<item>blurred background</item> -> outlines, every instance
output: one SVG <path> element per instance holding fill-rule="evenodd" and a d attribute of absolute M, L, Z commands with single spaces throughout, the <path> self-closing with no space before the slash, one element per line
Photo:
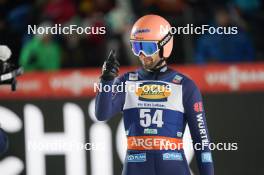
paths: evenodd
<path fill-rule="evenodd" d="M 125 135 L 123 129 L 121 114 L 107 122 L 98 122 L 94 116 L 94 97 L 93 84 L 98 81 L 103 63 L 111 49 L 115 49 L 121 65 L 121 73 L 134 69 L 140 65 L 138 59 L 132 54 L 129 41 L 130 30 L 133 24 L 138 18 L 147 14 L 157 14 L 165 18 L 174 26 L 185 26 L 190 23 L 199 26 L 205 24 L 216 26 L 237 26 L 239 32 L 235 35 L 175 35 L 173 51 L 168 61 L 173 68 L 188 75 L 197 83 L 203 94 L 209 130 L 213 142 L 233 142 L 238 143 L 238 151 L 213 151 L 216 175 L 264 175 L 264 169 L 262 165 L 264 141 L 262 131 L 264 120 L 264 34 L 264 15 L 263 2 L 259 0 L 145 0 L 138 1 L 121 0 L 0 0 L 0 44 L 8 45 L 12 51 L 11 61 L 25 68 L 25 74 L 18 79 L 18 87 L 16 92 L 10 92 L 10 87 L 0 87 L 0 123 L 4 130 L 8 133 L 10 141 L 8 151 L 0 157 L 0 175 L 7 175 L 87 175 L 117 175 L 121 173 L 125 152 Z M 41 37 L 27 34 L 27 25 L 52 26 L 56 24 L 101 27 L 106 27 L 106 35 L 80 35 L 76 34 L 68 35 L 46 35 Z M 193 150 L 188 150 L 188 159 L 193 173 L 198 175 Z M 72 149 L 61 145 L 80 144 L 89 143 L 88 147 L 92 150 Z"/>
<path fill-rule="evenodd" d="M 110 48 L 117 49 L 118 57 L 122 65 L 138 65 L 137 59 L 131 53 L 129 41 L 129 35 L 131 27 L 136 20 L 143 15 L 152 13 L 160 15 L 167 19 L 173 26 L 186 26 L 186 24 L 193 24 L 196 26 L 207 24 L 214 26 L 236 26 L 240 29 L 238 35 L 175 35 L 174 45 L 174 49 L 169 61 L 174 64 L 221 62 L 257 61 L 264 59 L 264 40 L 262 32 L 264 24 L 263 3 L 259 0 L 217 0 L 213 1 L 205 0 L 148 0 L 136 1 L 128 0 L 124 1 L 120 0 L 80 0 L 76 1 L 70 0 L 22 0 L 0 0 L 1 13 L 0 18 L 0 32 L 1 44 L 9 45 L 12 49 L 14 61 L 24 66 L 26 70 L 50 70 L 67 68 L 100 67 L 105 59 Z M 27 25 L 31 25 L 44 26 L 58 24 L 67 25 L 74 24 L 80 26 L 106 26 L 106 35 L 54 35 L 44 38 L 38 38 L 27 34 Z M 53 57 L 52 61 L 56 62 L 54 66 L 38 65 L 34 65 L 34 61 L 44 59 L 48 56 Z M 47 52 L 51 52 L 49 56 Z"/>

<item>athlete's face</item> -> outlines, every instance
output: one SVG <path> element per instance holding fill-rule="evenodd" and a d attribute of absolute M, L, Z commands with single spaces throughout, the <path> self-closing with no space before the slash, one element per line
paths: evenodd
<path fill-rule="evenodd" d="M 145 69 L 153 69 L 161 59 L 159 55 L 159 52 L 156 53 L 151 56 L 145 56 L 142 52 L 139 56 L 139 58 L 142 64 Z"/>

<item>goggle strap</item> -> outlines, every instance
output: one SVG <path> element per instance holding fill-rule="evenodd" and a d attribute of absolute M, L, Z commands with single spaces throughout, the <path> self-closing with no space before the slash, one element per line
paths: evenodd
<path fill-rule="evenodd" d="M 169 32 L 169 33 L 164 36 L 165 37 L 156 44 L 158 44 L 158 48 L 160 49 L 164 47 L 163 46 L 167 44 L 169 42 L 173 35 Z"/>

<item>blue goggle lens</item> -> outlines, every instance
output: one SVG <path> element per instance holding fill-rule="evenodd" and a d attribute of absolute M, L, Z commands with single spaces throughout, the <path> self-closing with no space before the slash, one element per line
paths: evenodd
<path fill-rule="evenodd" d="M 139 56 L 142 51 L 146 56 L 150 56 L 157 52 L 158 51 L 158 47 L 156 42 L 149 42 L 135 41 L 131 41 L 132 49 L 135 55 L 138 56 Z"/>

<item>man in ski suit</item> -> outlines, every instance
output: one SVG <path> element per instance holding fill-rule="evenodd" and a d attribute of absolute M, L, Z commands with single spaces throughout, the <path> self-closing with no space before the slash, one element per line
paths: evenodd
<path fill-rule="evenodd" d="M 166 60 L 169 56 L 173 47 L 173 36 L 168 32 L 161 31 L 160 27 L 170 27 L 170 24 L 162 17 L 155 15 L 147 15 L 140 18 L 134 25 L 131 32 L 130 40 L 133 53 L 138 56 L 143 66 L 141 69 L 126 73 L 118 77 L 119 64 L 113 51 L 111 51 L 109 57 L 104 63 L 100 82 L 102 86 L 123 85 L 126 87 L 124 92 L 115 91 L 106 92 L 102 91 L 97 93 L 95 111 L 97 119 L 101 121 L 107 120 L 119 112 L 123 112 L 124 122 L 127 138 L 128 149 L 122 175 L 190 175 L 189 167 L 182 146 L 182 140 L 186 124 L 189 126 L 193 142 L 196 147 L 202 149 L 195 149 L 196 158 L 200 174 L 203 175 L 214 175 L 213 162 L 211 152 L 208 147 L 210 141 L 200 91 L 192 80 L 180 73 L 167 67 Z"/>

